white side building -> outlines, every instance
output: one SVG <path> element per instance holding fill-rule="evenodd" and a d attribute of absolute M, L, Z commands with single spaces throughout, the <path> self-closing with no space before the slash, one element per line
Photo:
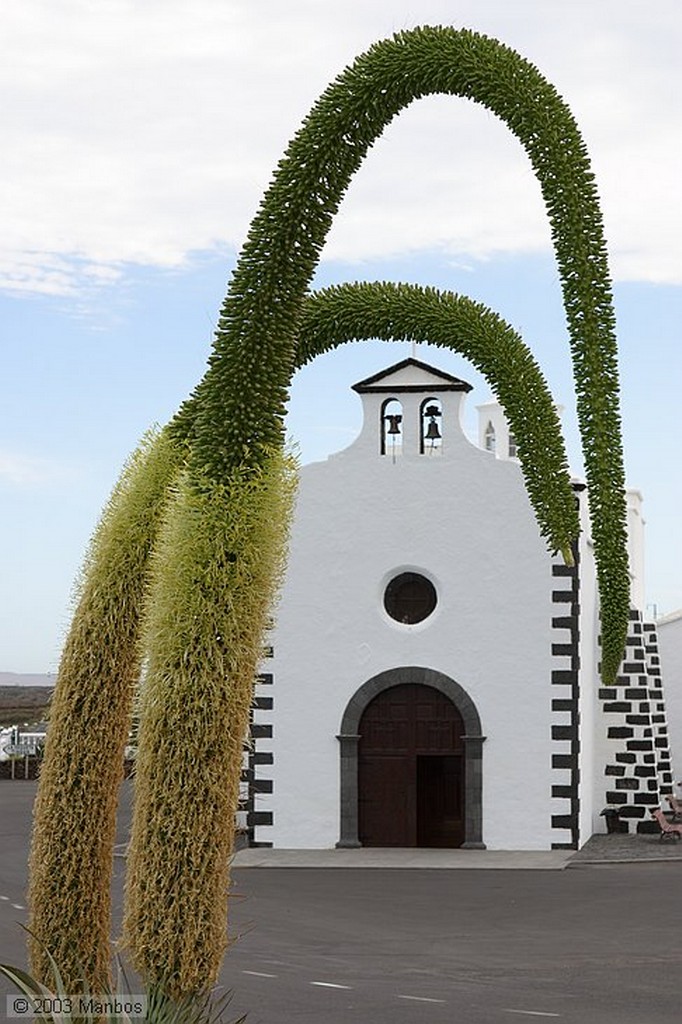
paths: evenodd
<path fill-rule="evenodd" d="M 604 826 L 603 807 L 620 806 L 635 825 L 670 781 L 669 750 L 660 758 L 654 744 L 654 671 L 642 682 L 645 636 L 640 614 L 635 609 L 624 673 L 614 690 L 599 690 L 597 600 L 584 485 L 575 483 L 584 528 L 575 569 L 550 556 L 538 530 L 502 411 L 494 402 L 480 406 L 480 448 L 461 431 L 461 407 L 470 385 L 416 359 L 407 359 L 354 386 L 365 408 L 363 429 L 349 448 L 302 470 L 286 580 L 257 688 L 248 771 L 248 822 L 252 844 L 291 848 L 328 848 L 336 846 L 439 846 L 539 850 L 579 846 Z M 632 530 L 634 609 L 642 597 L 641 531 Z M 633 521 L 641 517 L 635 491 L 629 499 Z"/>
<path fill-rule="evenodd" d="M 657 623 L 659 640 L 661 663 L 666 682 L 666 704 L 672 750 L 675 756 L 676 774 L 675 778 L 679 782 L 682 777 L 682 769 L 679 754 L 682 749 L 682 609 L 677 610 L 659 619 Z"/>

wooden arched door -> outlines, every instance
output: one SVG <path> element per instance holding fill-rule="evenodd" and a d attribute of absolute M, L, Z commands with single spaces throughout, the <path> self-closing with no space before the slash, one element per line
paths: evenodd
<path fill-rule="evenodd" d="M 417 684 L 405 684 L 388 688 L 372 700 L 362 715 L 359 728 L 358 789 L 359 840 L 363 846 L 418 847 L 458 847 L 464 840 L 464 793 L 463 720 L 455 705 L 441 692 L 429 686 Z"/>

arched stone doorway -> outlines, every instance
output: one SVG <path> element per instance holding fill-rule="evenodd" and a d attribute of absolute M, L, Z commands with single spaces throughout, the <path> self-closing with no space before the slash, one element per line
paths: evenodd
<path fill-rule="evenodd" d="M 358 839 L 363 846 L 396 847 L 460 847 L 464 840 L 463 719 L 453 702 L 440 691 L 422 684 L 410 683 L 384 689 L 368 704 L 360 720 L 358 751 Z"/>
<path fill-rule="evenodd" d="M 485 848 L 482 838 L 482 735 L 479 714 L 469 696 L 458 683 L 441 673 L 421 667 L 405 667 L 381 673 L 366 682 L 351 699 L 344 713 L 339 736 L 340 747 L 341 815 L 339 847 L 362 846 L 360 830 L 362 812 L 362 824 L 371 845 L 418 845 L 420 838 L 424 845 L 459 845 L 465 848 Z M 402 798 L 409 819 L 402 834 L 392 833 L 372 819 L 366 801 L 381 799 L 381 785 L 388 785 L 389 800 L 399 800 L 400 787 L 389 784 L 391 756 L 398 757 L 393 766 L 411 792 Z M 443 697 L 453 708 L 445 713 L 446 725 L 440 726 L 441 736 L 424 744 L 417 737 L 419 715 L 433 722 L 438 720 L 438 707 L 444 711 Z M 454 805 L 443 792 L 449 783 L 459 787 L 456 797 L 460 800 L 458 833 L 436 820 L 446 818 Z M 390 723 L 390 704 L 402 706 L 402 741 Z M 368 781 L 367 766 L 373 750 L 376 757 L 385 756 L 386 762 L 376 768 L 373 780 Z M 424 795 L 429 792 L 439 807 L 428 809 L 423 795 L 420 821 L 419 787 Z M 374 735 L 365 746 L 361 756 L 361 724 L 365 731 Z M 388 734 L 381 755 L 377 732 Z M 360 782 L 369 791 L 361 793 Z M 440 796 L 432 791 L 441 789 Z M 398 748 L 390 749 L 397 742 Z"/>

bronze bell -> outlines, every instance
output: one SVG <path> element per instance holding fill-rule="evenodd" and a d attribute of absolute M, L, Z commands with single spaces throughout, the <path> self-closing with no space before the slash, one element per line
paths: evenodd
<path fill-rule="evenodd" d="M 387 432 L 388 435 L 396 435 L 400 433 L 400 429 L 399 425 L 402 420 L 402 415 L 388 415 L 384 418 L 388 419 L 389 425 Z"/>
<path fill-rule="evenodd" d="M 441 439 L 441 435 L 436 421 L 432 418 L 429 423 L 427 428 L 426 435 L 426 439 L 430 441 Z"/>

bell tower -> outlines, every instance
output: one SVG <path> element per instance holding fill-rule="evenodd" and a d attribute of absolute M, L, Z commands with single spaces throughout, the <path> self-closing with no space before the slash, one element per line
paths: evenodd
<path fill-rule="evenodd" d="M 354 385 L 353 390 L 360 395 L 363 403 L 364 418 L 362 431 L 352 448 L 361 447 L 365 454 L 373 453 L 375 457 L 393 462 L 447 458 L 463 443 L 469 444 L 461 428 L 461 405 L 464 395 L 471 390 L 471 384 L 412 357 L 404 360 Z"/>

